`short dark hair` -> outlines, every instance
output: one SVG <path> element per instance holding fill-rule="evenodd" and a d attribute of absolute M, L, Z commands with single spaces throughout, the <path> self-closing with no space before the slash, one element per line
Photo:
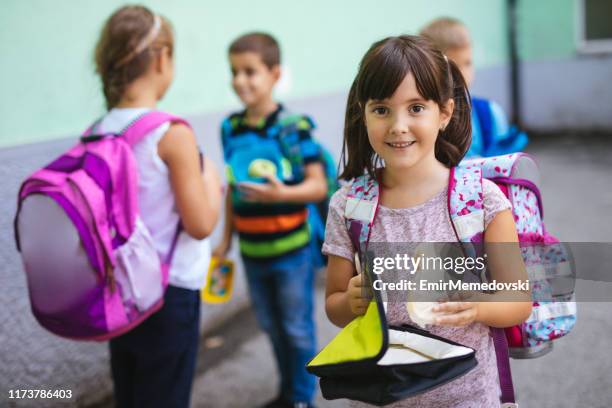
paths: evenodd
<path fill-rule="evenodd" d="M 452 118 L 444 130 L 440 131 L 435 144 L 435 158 L 448 167 L 456 166 L 466 153 L 471 143 L 471 109 L 469 93 L 464 80 L 457 66 L 443 55 L 430 41 L 418 36 L 403 35 L 386 38 L 373 44 L 361 61 L 358 73 L 351 87 L 348 98 L 345 118 L 343 151 L 341 161 L 344 166 L 340 179 L 349 180 L 362 175 L 366 170 L 373 178 L 379 162 L 369 141 L 365 124 L 364 111 L 366 103 L 371 99 L 382 100 L 391 97 L 407 75 L 412 73 L 415 79 L 417 89 L 423 98 L 434 101 L 441 108 L 450 98 L 454 99 L 454 108 Z"/>
<path fill-rule="evenodd" d="M 264 64 L 269 68 L 273 67 L 280 64 L 280 48 L 278 43 L 274 37 L 267 33 L 259 32 L 251 32 L 243 35 L 234 40 L 229 47 L 229 54 L 235 54 L 247 52 L 252 52 L 258 54 L 261 58 Z"/>

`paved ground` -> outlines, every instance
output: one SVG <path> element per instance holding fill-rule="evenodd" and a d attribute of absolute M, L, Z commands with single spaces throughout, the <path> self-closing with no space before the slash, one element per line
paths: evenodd
<path fill-rule="evenodd" d="M 612 407 L 612 358 L 610 344 L 612 333 L 612 284 L 586 281 L 579 284 L 583 287 L 596 288 L 610 296 L 607 302 L 583 302 L 579 304 L 579 319 L 574 331 L 567 337 L 557 342 L 554 352 L 537 360 L 512 361 L 513 375 L 521 407 Z M 612 139 L 569 139 L 543 140 L 533 144 L 529 151 L 537 156 L 542 171 L 546 221 L 550 231 L 565 241 L 589 241 L 612 242 L 612 191 L 609 186 L 609 177 L 612 172 Z M 267 339 L 258 331 L 251 311 L 246 311 L 204 340 L 199 366 L 200 372 L 194 386 L 193 407 L 255 407 L 274 396 L 277 379 Z M 338 330 L 327 321 L 323 308 L 323 294 L 321 285 L 317 293 L 317 319 L 320 345 L 326 344 Z M 319 407 L 346 407 L 346 401 L 324 401 L 319 394 L 317 402 Z"/>

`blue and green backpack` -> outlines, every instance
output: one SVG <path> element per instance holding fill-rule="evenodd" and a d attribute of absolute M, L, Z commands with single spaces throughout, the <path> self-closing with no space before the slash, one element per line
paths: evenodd
<path fill-rule="evenodd" d="M 315 128 L 315 124 L 308 116 L 291 113 L 283 108 L 279 113 L 275 124 L 265 130 L 265 138 L 260 135 L 255 138 L 240 138 L 233 141 L 225 137 L 233 132 L 232 118 L 226 119 L 222 125 L 222 134 L 224 138 L 224 154 L 227 165 L 228 182 L 233 183 L 244 181 L 259 182 L 266 182 L 264 177 L 254 177 L 249 170 L 254 160 L 263 159 L 279 170 L 279 178 L 285 182 L 298 183 L 304 179 L 304 159 L 299 137 L 301 131 L 309 131 Z M 320 267 L 326 264 L 326 258 L 321 253 L 321 248 L 324 241 L 326 218 L 331 197 L 339 187 L 336 163 L 331 153 L 319 141 L 314 141 L 312 147 L 318 150 L 327 181 L 327 195 L 322 201 L 307 203 L 308 215 L 308 222 L 311 233 L 311 240 L 315 267 Z"/>
<path fill-rule="evenodd" d="M 339 188 L 337 173 L 337 165 L 330 151 L 320 143 L 316 142 L 319 148 L 321 157 L 321 164 L 323 165 L 327 183 L 327 196 L 319 202 L 308 203 L 307 207 L 309 212 L 308 221 L 311 231 L 311 239 L 313 247 L 313 256 L 315 260 L 315 266 L 321 267 L 327 264 L 327 257 L 322 255 L 321 250 L 325 237 L 325 226 L 331 197 Z M 291 164 L 294 177 L 300 180 L 304 179 L 304 162 L 297 138 L 300 130 L 310 130 L 315 128 L 313 121 L 307 116 L 281 111 L 277 125 L 272 127 L 271 131 L 277 131 L 283 154 Z"/>

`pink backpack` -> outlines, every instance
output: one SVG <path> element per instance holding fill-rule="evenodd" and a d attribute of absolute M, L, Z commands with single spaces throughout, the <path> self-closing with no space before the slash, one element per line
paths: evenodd
<path fill-rule="evenodd" d="M 118 134 L 93 134 L 96 124 L 85 131 L 79 143 L 47 166 L 37 171 L 25 180 L 20 189 L 15 224 L 15 239 L 24 264 L 32 311 L 39 323 L 54 334 L 77 340 L 107 340 L 130 330 L 160 308 L 168 281 L 169 267 L 180 230 L 179 224 L 169 252 L 163 260 L 156 250 L 150 233 L 139 216 L 138 191 L 138 170 L 132 148 L 154 129 L 167 122 L 187 123 L 182 119 L 163 112 L 151 111 L 140 116 Z"/>
<path fill-rule="evenodd" d="M 494 181 L 511 203 L 523 259 L 530 279 L 534 301 L 531 315 L 526 322 L 519 326 L 505 329 L 511 357 L 519 359 L 540 357 L 552 350 L 553 340 L 564 336 L 571 331 L 576 321 L 576 306 L 574 298 L 574 275 L 571 255 L 567 248 L 546 230 L 543 221 L 543 211 L 542 200 L 539 188 L 539 170 L 534 159 L 525 153 L 515 153 L 496 157 L 466 160 L 457 168 L 457 172 L 462 175 L 455 176 L 455 180 L 479 170 L 481 177 Z M 461 212 L 472 213 L 474 208 L 461 200 L 469 201 L 470 193 L 467 185 L 482 186 L 475 178 L 462 186 L 458 182 L 453 189 L 455 193 L 450 195 L 450 211 L 455 227 Z M 476 231 L 475 235 L 460 237 L 465 241 L 475 241 L 480 231 Z"/>
<path fill-rule="evenodd" d="M 515 399 L 510 369 L 509 358 L 534 358 L 545 354 L 552 349 L 552 341 L 569 333 L 576 322 L 576 307 L 574 299 L 573 284 L 556 286 L 562 276 L 572 284 L 571 256 L 564 246 L 546 231 L 543 222 L 543 211 L 539 187 L 539 171 L 535 160 L 524 152 L 501 156 L 462 161 L 460 165 L 451 169 L 448 192 L 448 209 L 457 240 L 465 244 L 482 242 L 484 229 L 483 196 L 482 178 L 486 178 L 494 182 L 511 202 L 522 254 L 530 279 L 534 300 L 532 313 L 524 324 L 505 329 L 491 329 L 495 347 L 501 390 L 501 401 L 508 406 L 513 406 Z M 365 247 L 378 210 L 379 187 L 377 181 L 366 174 L 353 180 L 347 198 L 347 212 L 353 216 L 346 218 L 346 226 L 354 248 L 359 250 Z M 476 256 L 473 245 L 463 245 L 465 250 Z M 362 265 L 367 264 L 363 254 L 359 253 Z M 477 276 L 478 281 L 487 277 Z"/>

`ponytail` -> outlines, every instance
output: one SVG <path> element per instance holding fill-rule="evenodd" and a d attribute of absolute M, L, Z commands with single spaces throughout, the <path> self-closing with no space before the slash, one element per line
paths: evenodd
<path fill-rule="evenodd" d="M 471 118 L 471 102 L 470 95 L 463 77 L 459 69 L 456 64 L 443 55 L 447 68 L 448 88 L 451 92 L 450 96 L 454 101 L 454 107 L 451 119 L 446 127 L 439 134 L 435 146 L 436 159 L 448 167 L 454 167 L 461 161 L 467 152 L 471 143 L 471 135 L 472 131 Z M 441 105 L 440 109 L 444 109 Z"/>
<path fill-rule="evenodd" d="M 360 102 L 357 93 L 357 80 L 355 80 L 350 89 L 347 102 L 345 118 L 343 148 L 340 160 L 343 166 L 342 172 L 339 176 L 340 179 L 347 180 L 363 175 L 365 169 L 373 178 L 375 174 L 376 162 L 376 155 L 369 142 L 367 132 L 365 125 L 364 108 Z"/>

